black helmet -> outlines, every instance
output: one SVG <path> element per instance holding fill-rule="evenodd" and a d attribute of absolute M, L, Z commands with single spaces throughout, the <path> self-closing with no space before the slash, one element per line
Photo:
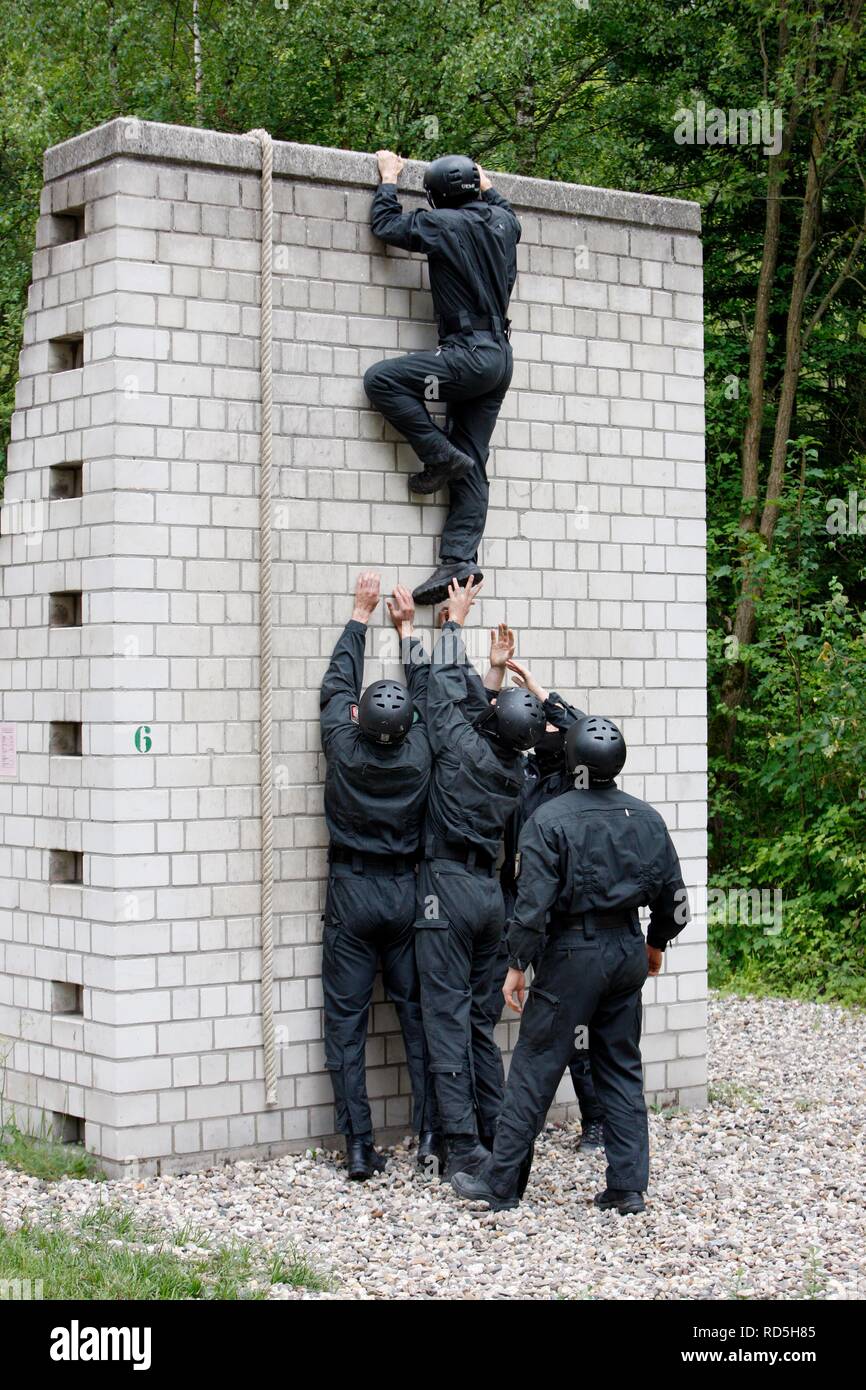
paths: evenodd
<path fill-rule="evenodd" d="M 414 707 L 408 689 L 398 682 L 391 680 L 380 680 L 370 685 L 363 694 L 358 707 L 358 721 L 361 732 L 372 741 L 382 745 L 392 745 L 401 743 L 413 723 Z"/>
<path fill-rule="evenodd" d="M 495 731 L 501 742 L 516 750 L 525 751 L 532 747 L 544 731 L 546 722 L 543 704 L 534 694 L 523 688 L 511 687 L 499 693 L 494 707 L 495 715 Z"/>
<path fill-rule="evenodd" d="M 429 205 L 434 208 L 458 207 L 477 198 L 480 191 L 480 175 L 477 165 L 468 157 L 460 155 L 446 155 L 432 162 L 425 171 L 423 182 Z"/>
<path fill-rule="evenodd" d="M 574 773 L 584 766 L 587 770 L 590 784 L 610 783 L 619 774 L 626 760 L 626 744 L 621 732 L 615 723 L 609 719 L 597 716 L 585 716 L 569 728 L 566 735 L 566 760 L 569 773 Z"/>

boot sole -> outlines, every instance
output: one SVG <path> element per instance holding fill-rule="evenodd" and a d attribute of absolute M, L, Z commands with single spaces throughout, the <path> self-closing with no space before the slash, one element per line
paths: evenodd
<path fill-rule="evenodd" d="M 644 1213 L 646 1209 L 645 1203 L 638 1206 L 621 1206 L 614 1202 L 593 1203 L 593 1205 L 600 1211 L 616 1210 L 621 1216 Z"/>
<path fill-rule="evenodd" d="M 496 1212 L 517 1209 L 520 1204 L 519 1198 L 505 1199 L 496 1199 L 480 1197 L 462 1197 L 462 1200 L 476 1202 L 483 1204 L 487 1209 Z"/>
<path fill-rule="evenodd" d="M 420 585 L 414 590 L 412 596 L 416 604 L 424 606 L 431 606 L 443 601 L 448 597 L 450 580 L 431 586 Z M 483 579 L 483 572 L 477 569 L 473 572 L 476 584 Z M 468 574 L 465 579 L 457 581 L 463 586 L 468 582 Z"/>
<path fill-rule="evenodd" d="M 452 1188 L 461 1200 L 472 1202 L 483 1203 L 489 1210 L 500 1211 L 517 1209 L 521 1201 L 517 1196 L 506 1198 L 501 1198 L 494 1195 L 489 1196 L 483 1196 L 463 1193 L 452 1181 Z"/>

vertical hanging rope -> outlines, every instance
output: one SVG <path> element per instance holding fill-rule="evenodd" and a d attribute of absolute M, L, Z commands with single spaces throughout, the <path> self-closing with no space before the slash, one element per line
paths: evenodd
<path fill-rule="evenodd" d="M 273 152 L 271 136 L 263 128 L 246 133 L 259 142 L 261 151 L 261 280 L 260 367 L 261 389 L 260 478 L 260 806 L 261 832 L 261 920 L 260 935 L 262 956 L 261 1011 L 264 1052 L 266 1105 L 277 1105 L 277 1068 L 273 994 L 273 918 L 274 850 L 272 743 L 272 454 L 273 432 L 272 305 L 273 198 L 272 192 Z"/>

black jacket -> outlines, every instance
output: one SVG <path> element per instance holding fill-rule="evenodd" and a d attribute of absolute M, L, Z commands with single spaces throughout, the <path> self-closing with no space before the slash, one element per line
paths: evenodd
<path fill-rule="evenodd" d="M 574 777 L 566 770 L 564 745 L 557 758 L 551 759 L 532 753 L 525 759 L 524 779 L 518 800 L 506 827 L 504 843 L 505 855 L 500 874 L 500 881 L 506 900 L 507 911 L 511 912 L 517 892 L 516 873 L 516 859 L 519 837 L 523 827 L 536 810 L 547 801 L 561 795 L 573 787 Z M 572 706 L 555 691 L 550 691 L 545 704 L 546 720 L 564 731 L 572 724 L 584 716 L 584 712 Z"/>
<path fill-rule="evenodd" d="M 678 859 L 663 818 L 651 805 L 612 786 L 574 789 L 544 804 L 526 823 L 518 841 L 520 854 L 517 902 L 508 933 L 510 964 L 524 970 L 541 949 L 548 920 L 589 911 L 621 910 L 649 905 L 651 912 L 647 943 L 662 948 L 682 930 L 691 917 Z"/>
<path fill-rule="evenodd" d="M 474 722 L 484 703 L 473 679 L 459 625 L 450 621 L 444 625 L 432 654 L 427 695 L 428 729 L 434 764 L 430 787 L 424 844 L 427 857 L 433 857 L 437 839 L 459 847 L 480 849 L 492 860 L 497 856 L 506 822 L 512 811 L 523 781 L 523 754 L 495 746 L 492 740 L 476 728 Z"/>
<path fill-rule="evenodd" d="M 497 315 L 504 321 L 516 277 L 516 247 L 521 235 L 521 226 L 509 203 L 493 189 L 486 190 L 478 200 L 455 209 L 419 209 L 404 215 L 394 184 L 382 183 L 377 190 L 371 207 L 371 229 L 376 236 L 389 244 L 428 255 L 431 292 L 437 317 L 441 320 L 456 317 L 463 311 L 474 317 Z"/>
<path fill-rule="evenodd" d="M 365 738 L 352 714 L 362 694 L 366 625 L 350 619 L 336 645 L 320 693 L 320 729 L 327 767 L 324 805 L 326 822 L 333 845 L 372 854 L 413 856 L 418 853 L 431 769 L 431 755 L 426 726 L 426 695 L 430 663 L 418 640 L 413 638 L 404 653 L 406 680 L 416 708 L 416 719 L 404 740 L 396 746 L 380 746 Z"/>

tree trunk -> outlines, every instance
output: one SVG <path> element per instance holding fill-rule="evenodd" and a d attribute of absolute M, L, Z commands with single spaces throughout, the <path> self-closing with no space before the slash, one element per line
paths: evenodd
<path fill-rule="evenodd" d="M 193 0 L 193 13 L 192 18 L 193 38 L 195 100 L 196 122 L 201 126 L 203 118 L 202 97 L 203 76 L 201 40 L 199 20 L 199 0 Z"/>
<path fill-rule="evenodd" d="M 847 73 L 847 59 L 843 58 L 836 66 L 825 103 L 814 115 L 809 161 L 787 319 L 784 369 L 776 415 L 772 451 L 759 530 L 768 550 L 772 547 L 784 485 L 788 443 L 795 405 L 803 352 L 803 315 L 808 283 L 808 273 L 818 238 L 822 190 L 822 162 L 835 109 L 844 87 Z M 732 628 L 740 646 L 751 644 L 755 633 L 755 600 L 758 596 L 746 564 L 743 585 Z M 741 701 L 744 689 L 744 672 L 741 666 L 739 672 L 733 670 L 723 692 L 723 700 L 733 711 Z M 859 29 L 863 0 L 853 0 L 847 18 L 856 33 Z"/>
<path fill-rule="evenodd" d="M 749 408 L 742 449 L 742 487 L 741 528 L 746 531 L 754 530 L 757 520 L 761 436 L 765 401 L 764 383 L 768 343 L 772 291 L 777 264 L 781 221 L 781 190 L 799 114 L 797 97 L 802 85 L 802 68 L 798 73 L 796 92 L 784 129 L 782 145 L 777 155 L 771 155 L 768 162 L 765 225 L 761 265 L 756 296 L 754 324 L 750 347 L 748 387 Z M 787 26 L 783 18 L 779 30 L 779 59 L 783 59 L 788 47 Z"/>

